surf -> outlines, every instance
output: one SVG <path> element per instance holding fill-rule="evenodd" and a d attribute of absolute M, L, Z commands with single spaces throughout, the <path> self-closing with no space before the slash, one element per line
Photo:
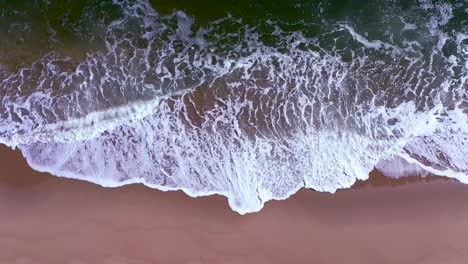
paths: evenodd
<path fill-rule="evenodd" d="M 253 25 L 249 19 L 228 14 L 202 25 L 193 17 L 180 10 L 161 15 L 149 1 L 112 1 L 116 15 L 105 25 L 100 48 L 88 51 L 83 58 L 74 58 L 52 51 L 17 70 L 1 69 L 0 143 L 20 149 L 32 168 L 55 175 L 89 181 L 107 187 L 138 183 L 162 190 L 182 190 L 192 197 L 217 194 L 226 196 L 232 209 L 242 214 L 259 211 L 268 200 L 287 198 L 301 188 L 330 192 L 350 187 L 358 180 L 365 180 L 375 167 L 392 177 L 429 173 L 468 182 L 468 165 L 464 160 L 468 135 L 467 122 L 467 33 L 460 16 L 461 6 L 424 1 L 403 12 L 398 6 L 391 6 L 394 13 L 378 22 L 384 27 L 365 31 L 359 18 L 331 19 L 322 6 L 317 12 L 318 21 L 289 24 L 280 19 L 265 18 Z M 322 30 L 309 30 L 321 22 Z"/>

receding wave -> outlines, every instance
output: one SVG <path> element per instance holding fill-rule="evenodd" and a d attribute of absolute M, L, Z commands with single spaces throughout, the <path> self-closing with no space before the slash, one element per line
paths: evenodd
<path fill-rule="evenodd" d="M 32 168 L 56 175 L 84 180 L 110 187 L 136 183 L 163 190 L 182 190 L 192 196 L 219 194 L 226 196 L 232 209 L 240 213 L 259 211 L 267 200 L 285 199 L 302 187 L 330 192 L 349 187 L 358 179 L 365 179 L 374 166 L 393 177 L 417 173 L 428 173 L 454 178 L 468 184 L 468 46 L 467 3 L 452 4 L 426 1 L 404 7 L 390 3 L 374 10 L 374 21 L 367 21 L 369 16 L 352 13 L 338 16 L 324 3 L 296 22 L 276 17 L 274 12 L 254 20 L 229 12 L 214 20 L 197 23 L 197 16 L 178 10 L 163 15 L 150 1 L 138 0 L 89 3 L 73 26 L 79 36 L 86 39 L 84 50 L 71 53 L 55 28 L 46 22 L 48 45 L 39 57 L 13 64 L 14 55 L 4 55 L 0 61 L 0 143 L 19 148 Z M 27 31 L 28 23 L 10 22 L 6 30 Z M 88 30 L 90 15 L 92 21 L 99 21 L 92 36 L 82 37 Z M 293 8 L 306 11 L 305 0 Z M 0 42 L 6 48 L 9 42 Z"/>

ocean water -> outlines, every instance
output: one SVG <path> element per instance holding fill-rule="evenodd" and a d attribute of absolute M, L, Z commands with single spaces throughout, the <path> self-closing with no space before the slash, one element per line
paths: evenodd
<path fill-rule="evenodd" d="M 216 1 L 91 0 L 85 1 L 0 1 L 0 143 L 20 150 L 32 168 L 59 176 L 86 180 L 109 188 L 138 182 L 161 190 L 182 190 L 191 196 L 218 194 L 226 196 L 232 209 L 242 214 L 260 210 L 268 200 L 287 198 L 301 188 L 330 192 L 349 187 L 358 179 L 365 180 L 372 169 L 377 168 L 391 177 L 428 173 L 453 178 L 468 184 L 468 1 L 337 0 L 333 1 L 298 0 Z"/>

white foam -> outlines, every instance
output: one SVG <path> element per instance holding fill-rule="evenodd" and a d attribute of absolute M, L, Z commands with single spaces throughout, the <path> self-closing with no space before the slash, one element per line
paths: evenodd
<path fill-rule="evenodd" d="M 151 139 L 147 136 L 141 137 L 137 134 L 132 136 L 136 141 L 147 140 L 142 145 L 119 141 L 119 145 L 111 146 L 104 142 L 115 136 L 111 134 L 107 137 L 81 143 L 58 143 L 45 146 L 40 144 L 20 146 L 29 163 L 34 169 L 62 176 L 90 181 L 108 187 L 114 187 L 132 183 L 143 183 L 148 186 L 162 190 L 175 190 L 180 189 L 192 196 L 219 194 L 226 196 L 232 209 L 242 214 L 260 210 L 265 202 L 272 199 L 285 199 L 302 187 L 312 188 L 320 191 L 335 192 L 337 188 L 348 188 L 359 178 L 364 179 L 378 158 L 364 153 L 372 146 L 366 146 L 365 139 L 353 136 L 340 139 L 332 135 L 293 138 L 283 145 L 275 143 L 276 150 L 271 153 L 261 152 L 257 146 L 262 144 L 253 145 L 245 143 L 239 148 L 232 145 L 225 146 L 216 138 L 209 143 L 201 140 L 177 141 L 179 145 L 161 143 L 170 135 Z M 171 169 L 166 168 L 162 161 L 169 158 L 163 154 L 171 155 Z M 183 136 L 177 135 L 177 139 L 191 136 L 187 134 Z M 333 164 L 333 167 L 325 167 L 320 164 Z M 124 133 L 133 133 L 137 130 L 131 130 Z M 286 144 L 294 144 L 287 149 Z M 206 152 L 212 150 L 211 156 Z M 111 161 L 108 155 L 112 155 Z"/>
<path fill-rule="evenodd" d="M 379 40 L 369 40 L 364 37 L 356 32 L 351 26 L 347 25 L 343 25 L 344 28 L 350 33 L 354 40 L 358 41 L 360 43 L 369 48 L 377 49 L 377 50 L 382 48 L 392 50 L 398 52 L 400 51 L 399 48 L 389 43 Z"/>
<path fill-rule="evenodd" d="M 457 148 L 458 144 L 465 143 L 468 132 L 466 110 L 463 105 L 466 92 L 466 71 L 457 74 L 457 66 L 463 62 L 465 33 L 442 32 L 439 27 L 446 24 L 453 15 L 450 8 L 443 7 L 431 17 L 428 25 L 416 20 L 414 24 L 405 23 L 404 31 L 427 27 L 438 42 L 419 43 L 407 40 L 401 47 L 384 40 L 369 40 L 349 25 L 336 24 L 333 33 L 342 36 L 351 35 L 357 48 L 348 47 L 351 60 L 343 61 L 341 51 L 326 45 L 330 32 L 310 39 L 299 32 L 285 32 L 275 25 L 273 35 L 278 42 L 274 45 L 265 45 L 257 28 L 242 24 L 240 20 L 229 15 L 193 33 L 193 19 L 180 11 L 168 16 L 160 16 L 147 1 L 138 0 L 133 3 L 113 1 L 122 6 L 125 15 L 109 25 L 106 37 L 106 50 L 90 54 L 80 63 L 54 54 L 49 54 L 31 66 L 20 70 L 2 81 L 2 110 L 6 117 L 0 120 L 0 142 L 12 146 L 19 146 L 32 168 L 56 175 L 84 180 L 110 188 L 138 182 L 161 190 L 182 190 L 190 196 L 218 194 L 226 196 L 232 209 L 242 214 L 260 210 L 265 202 L 272 199 L 285 199 L 302 187 L 329 192 L 350 187 L 358 179 L 365 179 L 375 166 L 394 177 L 428 172 L 455 178 L 467 183 L 468 165 L 464 159 L 468 156 L 467 150 Z M 447 64 L 435 68 L 434 61 L 443 56 L 441 48 L 451 41 L 457 42 L 457 52 L 441 62 Z M 238 32 L 226 34 L 223 30 L 222 23 L 227 23 Z M 27 93 L 31 82 L 39 84 L 32 94 Z M 140 47 L 132 46 L 135 38 L 145 44 Z M 425 9 L 433 11 L 434 5 L 422 3 Z M 123 35 L 130 22 L 132 30 Z M 446 155 L 446 160 L 440 160 L 439 153 Z M 426 47 L 431 56 L 424 57 Z M 31 78 L 31 72 L 37 73 L 38 77 Z M 229 42 L 229 48 L 219 46 Z M 49 83 L 59 83 L 58 88 Z"/>
<path fill-rule="evenodd" d="M 396 178 L 412 176 L 426 176 L 430 173 L 425 170 L 412 160 L 411 159 L 412 163 L 408 162 L 407 160 L 400 157 L 395 158 L 390 160 L 381 160 L 376 164 L 376 168 L 386 176 L 389 177 Z"/>
<path fill-rule="evenodd" d="M 162 104 L 158 108 L 158 112 L 139 121 L 117 128 L 91 140 L 66 143 L 38 143 L 20 146 L 30 165 L 36 169 L 58 175 L 85 180 L 109 187 L 114 187 L 129 183 L 141 183 L 163 190 L 173 190 L 180 189 L 192 196 L 209 195 L 214 193 L 227 196 L 232 209 L 240 213 L 254 212 L 260 210 L 265 202 L 272 199 L 285 199 L 302 187 L 333 193 L 339 188 L 347 188 L 353 185 L 356 179 L 366 179 L 368 174 L 379 161 L 397 155 L 406 141 L 404 136 L 401 141 L 381 140 L 361 136 L 354 133 L 345 133 L 339 136 L 333 131 L 316 132 L 309 130 L 305 133 L 299 133 L 287 138 L 277 139 L 257 138 L 253 142 L 239 128 L 235 113 L 224 114 L 212 126 L 212 131 L 187 128 L 171 111 L 167 105 Z M 430 113 L 414 113 L 409 105 L 398 110 L 390 111 L 375 110 L 369 113 L 369 117 L 384 114 L 391 118 L 404 115 L 414 115 L 410 118 L 425 123 L 433 118 Z M 417 137 L 429 132 L 416 130 L 421 124 L 417 122 L 401 123 L 401 130 L 412 137 Z M 425 166 L 424 170 L 434 172 L 434 170 Z M 223 123 L 234 124 L 226 128 Z M 440 129 L 436 122 L 434 130 Z M 236 111 L 235 106 L 231 110 Z"/>
<path fill-rule="evenodd" d="M 433 175 L 444 176 L 451 178 L 456 179 L 465 184 L 468 184 L 468 178 L 466 174 L 467 173 L 457 172 L 450 169 L 436 169 L 431 166 L 425 165 L 406 154 L 400 154 L 400 158 L 401 157 L 406 160 L 409 164 L 413 164 L 410 166 L 415 166 L 418 170 L 422 170 Z"/>
<path fill-rule="evenodd" d="M 105 131 L 113 129 L 123 123 L 130 123 L 140 119 L 154 112 L 159 103 L 160 98 L 154 100 L 145 102 L 136 102 L 123 106 L 100 111 L 93 112 L 81 118 L 71 118 L 65 121 L 50 124 L 46 124 L 38 127 L 33 131 L 27 135 L 14 133 L 10 134 L 8 138 L 2 138 L 0 142 L 15 148 L 18 144 L 31 144 L 37 142 L 46 142 L 50 141 L 67 142 L 86 140 L 96 137 Z"/>

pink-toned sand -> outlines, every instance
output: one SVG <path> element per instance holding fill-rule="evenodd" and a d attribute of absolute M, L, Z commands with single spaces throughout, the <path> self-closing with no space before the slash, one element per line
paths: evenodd
<path fill-rule="evenodd" d="M 387 263 L 410 264 L 468 264 L 468 187 L 451 181 L 434 180 L 415 183 L 385 180 L 376 174 L 370 183 L 359 184 L 359 188 L 341 191 L 333 195 L 304 190 L 285 201 L 269 202 L 260 213 L 241 216 L 229 209 L 224 198 L 217 196 L 193 199 L 180 192 L 165 193 L 137 185 L 113 189 L 107 189 L 88 183 L 40 174 L 29 169 L 19 152 L 0 147 L 0 263 L 17 263 L 72 264 L 95 263 L 103 264 L 144 263 L 290 263 L 383 264 Z"/>

